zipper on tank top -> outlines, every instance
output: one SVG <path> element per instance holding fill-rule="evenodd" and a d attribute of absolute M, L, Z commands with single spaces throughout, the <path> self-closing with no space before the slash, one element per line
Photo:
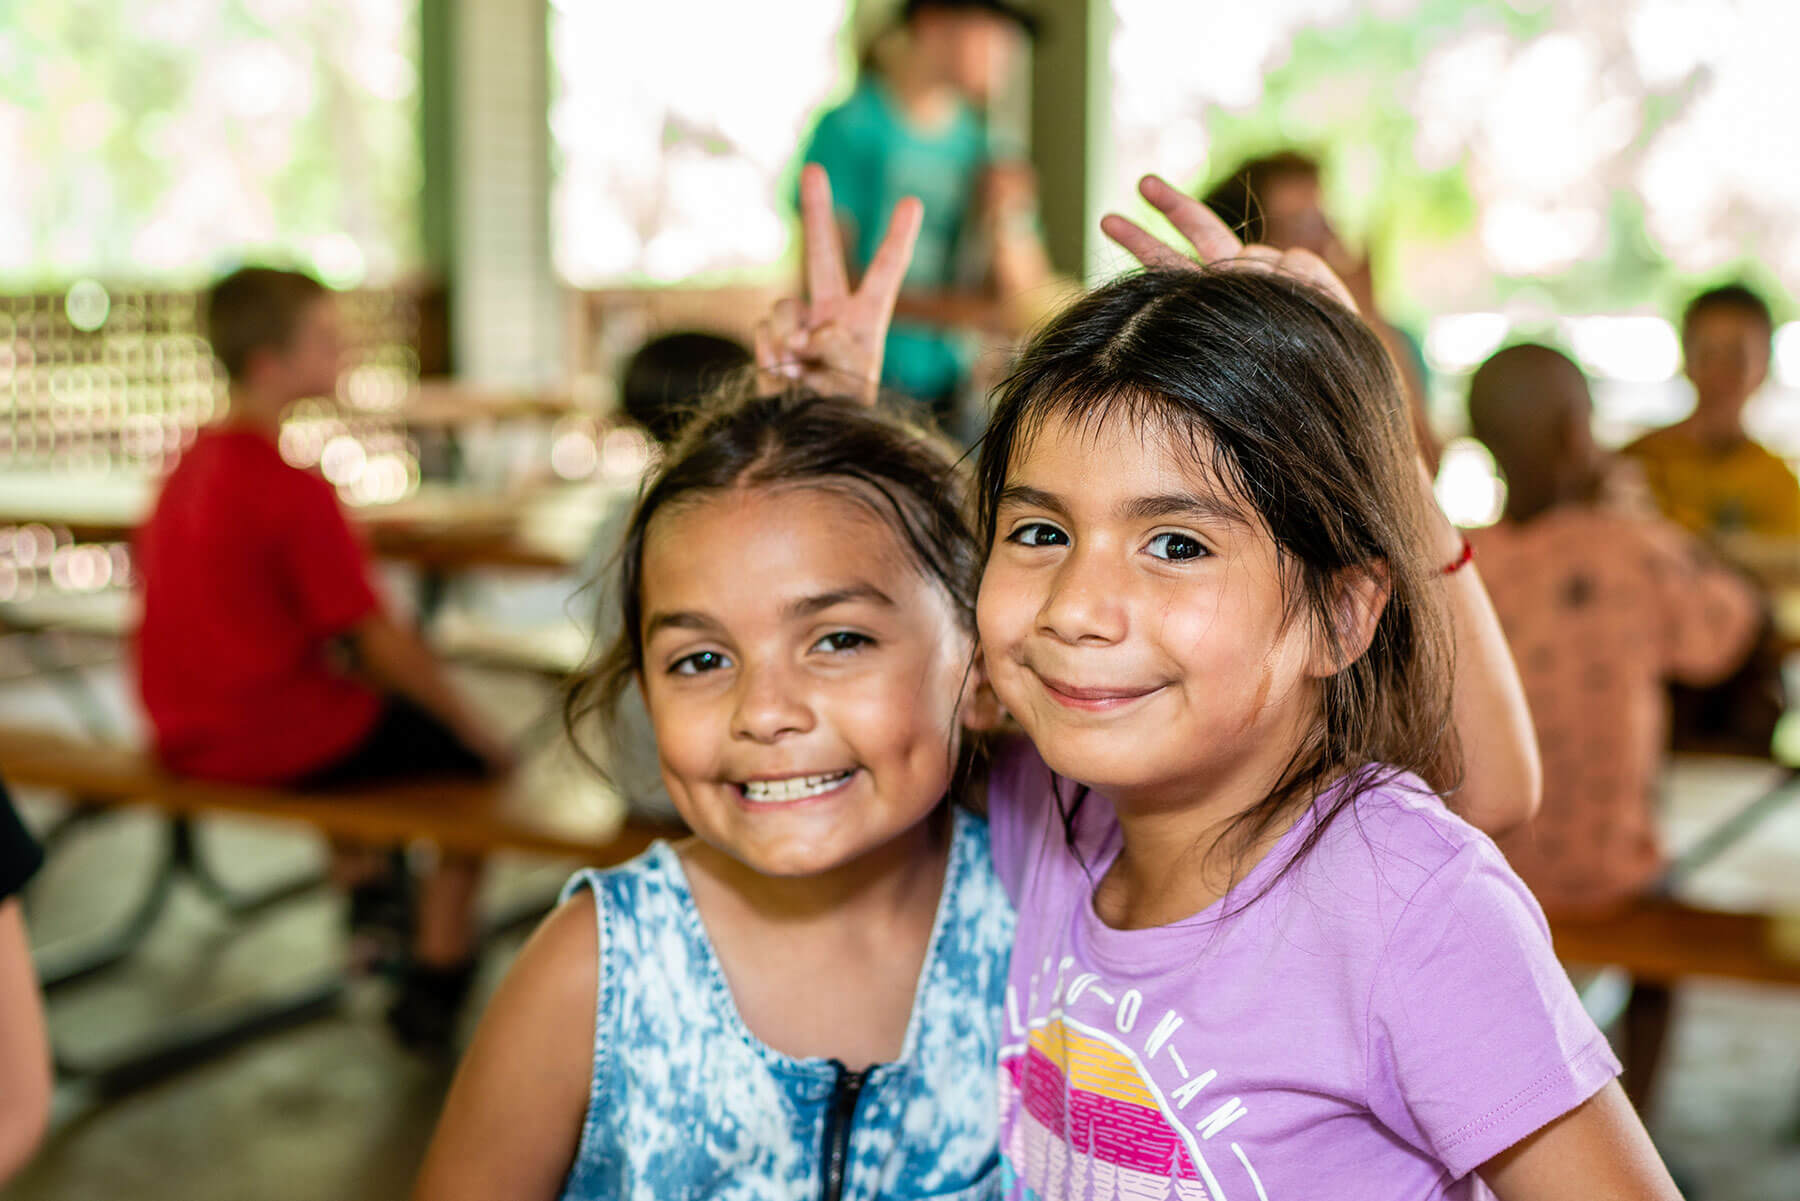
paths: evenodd
<path fill-rule="evenodd" d="M 822 1148 L 822 1201 L 841 1201 L 848 1170 L 848 1145 L 860 1094 L 868 1075 L 868 1070 L 852 1071 L 834 1059 L 836 1078 L 826 1114 Z"/>

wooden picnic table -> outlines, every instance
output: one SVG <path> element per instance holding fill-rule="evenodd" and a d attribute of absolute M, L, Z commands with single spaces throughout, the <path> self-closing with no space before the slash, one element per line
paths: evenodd
<path fill-rule="evenodd" d="M 402 501 L 348 510 L 377 555 L 440 571 L 487 567 L 563 570 L 581 562 L 610 489 L 604 485 L 551 485 L 525 492 L 499 493 L 468 488 L 427 485 Z M 153 504 L 156 480 L 119 474 L 89 477 L 14 474 L 0 478 L 0 526 L 40 525 L 65 532 L 79 542 L 129 542 Z"/>
<path fill-rule="evenodd" d="M 565 392 L 532 392 L 491 388 L 451 381 L 423 381 L 394 413 L 401 422 L 412 427 L 455 427 L 501 421 L 536 420 L 557 420 L 567 417 L 593 416 L 593 411 Z"/>

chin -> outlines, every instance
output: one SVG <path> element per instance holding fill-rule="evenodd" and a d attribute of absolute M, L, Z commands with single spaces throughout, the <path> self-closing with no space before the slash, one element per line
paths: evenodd
<path fill-rule="evenodd" d="M 796 843 L 793 839 L 776 844 L 747 847 L 732 852 L 734 856 L 759 873 L 770 877 L 796 879 L 820 875 L 839 869 L 854 861 L 869 848 L 840 842 Z"/>
<path fill-rule="evenodd" d="M 1047 745 L 1039 744 L 1039 753 L 1051 770 L 1060 776 L 1094 790 L 1109 794 L 1140 786 L 1146 782 L 1147 762 L 1141 754 L 1121 753 L 1116 746 L 1101 750 L 1086 748 L 1070 738 L 1046 738 Z"/>

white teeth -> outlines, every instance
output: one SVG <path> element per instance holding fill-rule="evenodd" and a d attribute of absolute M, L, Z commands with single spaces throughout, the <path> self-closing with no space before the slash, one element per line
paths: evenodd
<path fill-rule="evenodd" d="M 787 779 L 752 781 L 744 783 L 743 788 L 747 800 L 763 803 L 777 803 L 801 800 L 824 793 L 836 787 L 853 774 L 852 769 L 828 774 L 792 777 Z"/>

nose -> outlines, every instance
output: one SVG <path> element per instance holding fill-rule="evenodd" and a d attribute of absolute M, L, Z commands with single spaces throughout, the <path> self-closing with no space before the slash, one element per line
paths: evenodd
<path fill-rule="evenodd" d="M 1116 572 L 1112 571 L 1108 548 L 1091 544 L 1076 547 L 1057 568 L 1037 618 L 1040 632 L 1072 646 L 1101 646 L 1119 642 L 1124 636 L 1127 628 L 1124 590 Z"/>
<path fill-rule="evenodd" d="M 805 733 L 813 728 L 814 715 L 796 680 L 779 665 L 763 665 L 741 669 L 732 719 L 732 734 L 734 738 L 770 745 L 792 734 Z"/>

